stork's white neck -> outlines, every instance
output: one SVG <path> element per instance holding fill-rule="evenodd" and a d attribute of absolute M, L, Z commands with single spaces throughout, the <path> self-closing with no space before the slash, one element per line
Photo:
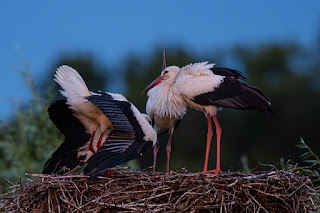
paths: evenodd
<path fill-rule="evenodd" d="M 164 81 L 159 84 L 151 89 L 148 93 L 149 99 L 148 98 L 146 109 L 148 114 L 152 111 L 162 117 L 168 116 L 171 117 L 173 116 L 179 119 L 181 119 L 184 115 L 185 114 L 187 109 L 186 104 L 182 97 L 179 93 L 174 84 L 173 81 L 169 81 L 165 82 Z"/>

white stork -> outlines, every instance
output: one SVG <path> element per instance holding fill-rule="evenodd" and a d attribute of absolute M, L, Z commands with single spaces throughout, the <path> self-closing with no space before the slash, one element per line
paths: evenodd
<path fill-rule="evenodd" d="M 49 117 L 65 137 L 65 139 L 61 146 L 53 153 L 51 157 L 46 163 L 44 167 L 43 173 L 49 174 L 62 172 L 61 167 L 73 168 L 79 164 L 88 163 L 83 172 L 94 177 L 100 174 L 106 169 L 136 158 L 143 154 L 154 146 L 157 141 L 157 136 L 149 122 L 151 119 L 146 115 L 140 113 L 138 109 L 123 96 L 119 94 L 104 92 L 95 92 L 89 91 L 84 81 L 77 71 L 65 65 L 58 68 L 54 79 L 62 88 L 61 94 L 66 97 L 66 100 L 59 100 L 48 108 Z"/>
<path fill-rule="evenodd" d="M 152 92 L 151 87 L 157 91 L 157 97 L 154 97 L 153 106 L 159 115 L 166 116 L 180 116 L 184 114 L 186 110 L 186 106 L 192 107 L 203 112 L 207 119 L 208 130 L 207 137 L 207 143 L 205 161 L 203 172 L 221 173 L 220 164 L 220 142 L 222 130 L 216 117 L 217 112 L 220 107 L 227 107 L 237 109 L 247 109 L 256 110 L 264 112 L 271 112 L 271 104 L 269 99 L 261 90 L 240 81 L 237 79 L 247 80 L 239 71 L 231 69 L 219 67 L 214 67 L 214 64 L 208 64 L 208 62 L 202 62 L 188 65 L 182 68 L 175 66 L 168 67 L 162 71 L 160 76 L 151 83 L 145 90 Z M 212 116 L 216 127 L 217 141 L 217 154 L 216 169 L 208 171 L 207 169 L 210 146 L 213 133 L 211 123 Z"/>
<path fill-rule="evenodd" d="M 167 89 L 167 84 L 171 83 L 168 81 L 162 81 L 164 82 L 156 86 L 157 83 L 151 83 L 153 88 L 147 88 L 140 94 L 144 94 L 147 90 L 148 100 L 146 106 L 146 112 L 151 119 L 153 127 L 157 134 L 163 134 L 169 131 L 169 136 L 167 145 L 166 149 L 167 155 L 167 168 L 166 172 L 169 173 L 169 168 L 171 148 L 171 143 L 173 131 L 177 128 L 185 113 L 187 108 L 185 103 L 181 105 L 178 106 L 179 111 L 175 111 L 171 110 L 169 113 L 168 109 L 175 109 L 173 100 L 175 100 L 171 98 L 171 91 Z M 155 171 L 156 165 L 156 159 L 158 150 L 158 146 L 154 146 L 154 156 L 153 171 Z M 163 57 L 163 65 L 162 70 L 166 69 L 165 51 Z M 159 79 L 155 79 L 156 82 L 160 82 Z M 159 110 L 160 107 L 163 110 Z M 182 102 L 183 103 L 183 100 L 179 100 Z"/>

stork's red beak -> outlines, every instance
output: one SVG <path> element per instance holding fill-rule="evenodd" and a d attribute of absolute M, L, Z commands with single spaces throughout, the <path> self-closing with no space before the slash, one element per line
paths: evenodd
<path fill-rule="evenodd" d="M 158 84 L 163 80 L 163 76 L 161 75 L 155 79 L 150 85 L 145 88 L 141 94 L 141 95 L 147 92 L 152 88 Z"/>

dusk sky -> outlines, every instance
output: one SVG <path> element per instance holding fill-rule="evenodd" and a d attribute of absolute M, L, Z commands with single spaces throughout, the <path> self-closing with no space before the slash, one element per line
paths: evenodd
<path fill-rule="evenodd" d="M 96 61 L 109 68 L 120 67 L 128 54 L 135 53 L 145 57 L 155 47 L 167 46 L 171 44 L 184 47 L 188 51 L 201 55 L 213 48 L 219 49 L 239 44 L 255 44 L 266 43 L 270 41 L 277 42 L 295 41 L 306 46 L 312 46 L 320 31 L 320 4 L 319 0 L 297 1 L 239 1 L 233 0 L 227 1 L 192 1 L 188 0 L 180 1 L 150 1 L 146 0 L 138 1 L 53 1 L 49 2 L 37 1 L 15 1 L 5 0 L 0 2 L 0 54 L 2 68 L 0 82 L 0 119 L 9 118 L 15 112 L 16 101 L 27 101 L 30 97 L 30 93 L 19 72 L 23 64 L 29 64 L 36 81 L 41 80 L 58 57 L 65 54 L 80 53 L 89 53 L 93 55 Z M 119 88 L 115 87 L 108 90 L 112 92 L 118 92 Z"/>

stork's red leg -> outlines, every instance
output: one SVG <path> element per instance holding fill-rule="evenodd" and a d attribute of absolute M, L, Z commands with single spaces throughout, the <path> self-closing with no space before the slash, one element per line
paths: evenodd
<path fill-rule="evenodd" d="M 173 130 L 172 127 L 169 131 L 169 138 L 168 143 L 166 148 L 167 154 L 167 173 L 169 173 L 169 166 L 170 160 L 171 146 L 171 142 Z"/>
<path fill-rule="evenodd" d="M 155 172 L 156 167 L 156 163 L 158 148 L 158 144 L 155 144 L 153 148 L 154 159 L 153 164 L 153 172 Z"/>
<path fill-rule="evenodd" d="M 208 162 L 209 154 L 210 150 L 210 146 L 213 134 L 211 122 L 210 114 L 207 114 L 207 124 L 208 128 L 207 139 L 207 143 L 206 152 L 205 161 L 203 173 L 207 172 Z"/>
<path fill-rule="evenodd" d="M 95 154 L 95 152 L 92 145 L 95 134 L 95 131 L 93 131 L 92 136 L 91 136 L 89 145 L 88 149 L 94 154 Z"/>
<path fill-rule="evenodd" d="M 104 134 L 105 133 L 101 133 L 101 134 L 98 141 L 97 146 L 97 151 L 101 146 L 102 138 Z"/>
<path fill-rule="evenodd" d="M 216 173 L 214 174 L 221 173 L 222 173 L 220 167 L 220 143 L 222 130 L 217 119 L 215 115 L 213 115 L 213 119 L 215 123 L 216 128 L 217 140 L 217 155 L 216 168 L 215 170 L 211 170 L 208 172 Z"/>

